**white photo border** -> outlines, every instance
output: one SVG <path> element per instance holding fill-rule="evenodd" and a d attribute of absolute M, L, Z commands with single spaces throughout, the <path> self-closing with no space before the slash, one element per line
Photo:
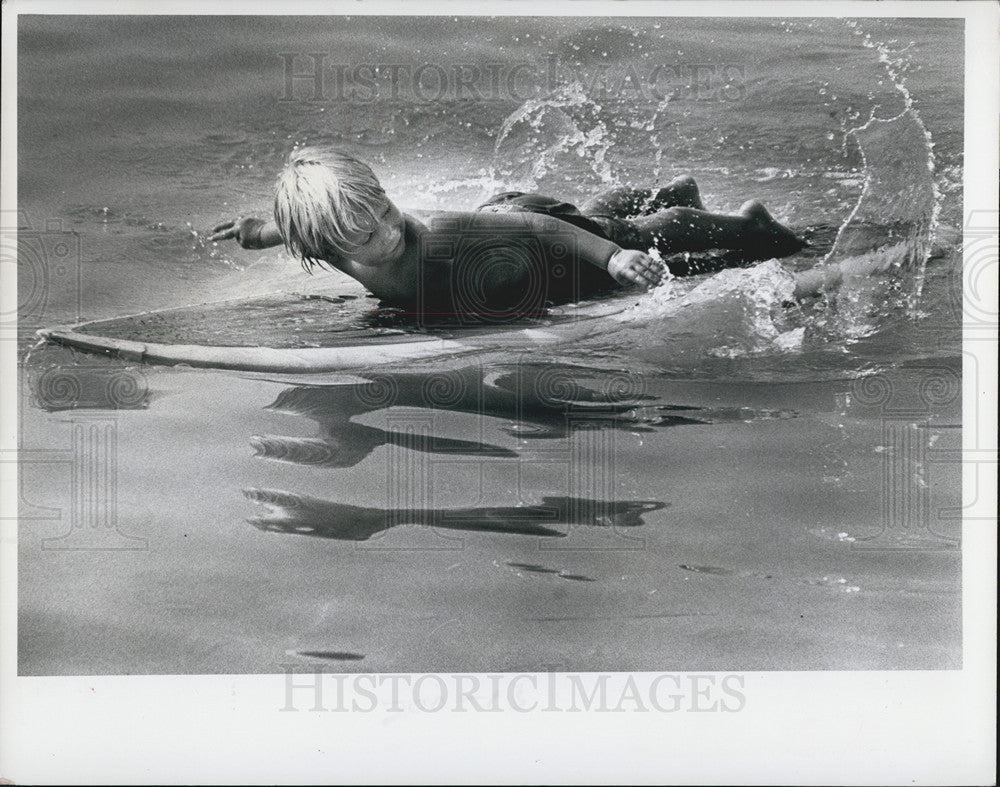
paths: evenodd
<path fill-rule="evenodd" d="M 996 550 L 996 487 L 979 491 L 968 516 L 986 518 L 963 529 L 963 669 L 921 672 L 746 672 L 739 687 L 746 701 L 739 713 L 660 712 L 558 713 L 507 706 L 499 713 L 405 711 L 313 712 L 309 701 L 285 711 L 288 676 L 16 677 L 17 570 L 16 549 L 17 478 L 16 453 L 17 365 L 14 342 L 0 342 L 2 422 L 0 600 L 0 778 L 16 783 L 104 783 L 529 782 L 740 783 L 923 784 L 990 783 L 995 778 Z M 965 17 L 965 212 L 998 210 L 998 6 L 992 2 L 630 2 L 470 3 L 343 2 L 271 4 L 256 2 L 81 2 L 12 0 L 3 6 L 2 186 L 4 211 L 14 210 L 17 190 L 16 63 L 17 14 L 64 14 L 281 14 L 618 15 L 873 17 Z M 990 414 L 985 424 L 964 419 L 965 450 L 996 451 L 997 341 L 994 336 L 965 347 L 964 413 Z M 17 283 L 5 270 L 0 307 L 16 311 Z M 532 678 L 507 675 L 498 684 L 513 697 L 532 686 Z M 648 692 L 657 674 L 633 675 L 640 692 Z M 964 472 L 965 500 L 976 479 Z M 535 684 L 543 687 L 550 676 L 536 675 Z"/>

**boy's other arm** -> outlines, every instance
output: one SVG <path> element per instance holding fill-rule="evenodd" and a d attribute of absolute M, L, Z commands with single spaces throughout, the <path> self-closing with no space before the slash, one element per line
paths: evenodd
<path fill-rule="evenodd" d="M 663 266 L 643 252 L 625 249 L 591 232 L 556 218 L 532 213 L 502 213 L 482 212 L 464 216 L 469 222 L 467 226 L 477 234 L 495 234 L 499 240 L 506 234 L 518 239 L 530 234 L 539 241 L 547 258 L 556 259 L 565 255 L 567 244 L 579 260 L 608 272 L 615 280 L 624 285 L 637 284 L 644 286 L 655 286 L 663 276 Z"/>
<path fill-rule="evenodd" d="M 207 240 L 213 242 L 232 238 L 236 240 L 240 246 L 246 249 L 263 249 L 283 244 L 283 240 L 274 221 L 255 218 L 238 218 L 218 225 L 212 229 L 212 233 Z"/>

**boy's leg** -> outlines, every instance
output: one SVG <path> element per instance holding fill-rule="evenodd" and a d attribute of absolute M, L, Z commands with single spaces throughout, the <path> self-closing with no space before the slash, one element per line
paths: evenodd
<path fill-rule="evenodd" d="M 691 176 L 680 176 L 665 186 L 658 189 L 642 189 L 623 187 L 612 189 L 590 199 L 581 206 L 580 211 L 585 215 L 611 216 L 621 218 L 649 215 L 667 208 L 681 206 L 704 210 L 697 184 Z"/>
<path fill-rule="evenodd" d="M 744 204 L 737 215 L 722 215 L 685 207 L 674 207 L 635 219 L 631 222 L 642 234 L 643 240 L 663 254 L 706 251 L 712 249 L 738 250 L 746 253 L 746 258 L 762 259 L 786 256 L 802 249 L 805 244 L 792 232 L 774 220 L 761 202 L 753 200 Z"/>

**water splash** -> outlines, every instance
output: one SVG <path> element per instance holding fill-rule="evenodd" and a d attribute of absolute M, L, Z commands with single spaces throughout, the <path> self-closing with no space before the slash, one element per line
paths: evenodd
<path fill-rule="evenodd" d="M 876 52 L 880 64 L 902 103 L 902 111 L 887 119 L 875 117 L 880 105 L 874 105 L 867 123 L 847 131 L 847 135 L 857 143 L 863 164 L 864 182 L 858 201 L 838 232 L 834 245 L 826 259 L 836 261 L 886 247 L 896 247 L 890 267 L 910 272 L 910 286 L 906 304 L 912 315 L 922 292 L 927 263 L 937 232 L 943 195 L 936 179 L 936 165 L 933 140 L 917 109 L 915 101 L 905 82 L 908 62 L 904 54 L 910 46 L 894 51 L 888 43 L 875 40 L 852 19 L 845 23 L 862 41 L 863 46 Z"/>
<path fill-rule="evenodd" d="M 622 184 L 626 158 L 638 149 L 648 150 L 652 169 L 643 173 L 643 181 L 658 182 L 662 173 L 666 113 L 673 97 L 673 90 L 654 103 L 630 101 L 623 97 L 589 89 L 576 80 L 559 87 L 542 96 L 531 98 L 506 117 L 497 133 L 490 176 L 500 187 L 533 190 L 549 186 L 555 189 L 580 193 Z"/>
<path fill-rule="evenodd" d="M 843 355 L 854 344 L 903 316 L 915 317 L 924 284 L 926 267 L 937 234 L 942 195 L 936 181 L 933 142 L 905 82 L 906 61 L 903 49 L 894 53 L 888 45 L 874 40 L 852 25 L 865 47 L 876 50 L 880 64 L 901 101 L 901 109 L 889 118 L 877 118 L 878 105 L 873 107 L 867 121 L 846 131 L 862 156 L 862 190 L 852 210 L 838 229 L 833 245 L 821 264 L 854 262 L 856 269 L 874 270 L 879 275 L 848 278 L 838 290 L 806 305 L 793 305 L 794 277 L 774 260 L 747 270 L 727 270 L 694 287 L 674 280 L 664 283 L 623 316 L 622 320 L 643 334 L 634 343 L 660 347 L 659 357 L 674 367 L 679 361 L 690 368 L 713 369 L 718 365 L 705 362 L 712 358 L 749 359 L 805 352 Z"/>
<path fill-rule="evenodd" d="M 643 339 L 630 341 L 628 346 L 643 346 L 667 350 L 673 358 L 700 357 L 732 358 L 795 350 L 801 347 L 805 329 L 795 322 L 795 312 L 789 308 L 795 284 L 794 276 L 775 259 L 750 268 L 725 270 L 701 282 L 670 279 L 660 285 L 651 294 L 616 318 L 628 331 L 640 331 Z"/>
<path fill-rule="evenodd" d="M 755 364 L 769 367 L 794 354 L 800 366 L 817 361 L 843 372 L 852 346 L 902 318 L 915 317 L 924 286 L 925 270 L 937 232 L 942 195 L 936 180 L 934 143 L 906 83 L 909 49 L 873 39 L 854 22 L 847 23 L 864 48 L 877 53 L 876 78 L 887 89 L 870 94 L 871 110 L 840 119 L 845 157 L 853 148 L 860 157 L 860 171 L 851 170 L 861 191 L 836 233 L 823 263 L 858 262 L 853 268 L 875 270 L 875 277 L 856 276 L 814 302 L 795 304 L 793 265 L 771 261 L 750 269 L 725 271 L 709 279 L 666 281 L 619 317 L 617 327 L 580 350 L 591 362 L 613 346 L 635 348 L 629 355 L 659 368 L 711 374 L 726 363 L 745 372 Z M 566 192 L 605 187 L 625 177 L 630 168 L 615 165 L 622 146 L 648 148 L 655 179 L 660 177 L 665 150 L 676 124 L 669 94 L 656 104 L 618 104 L 613 96 L 593 95 L 576 82 L 527 101 L 505 119 L 496 137 L 490 177 L 499 187 Z M 802 173 L 760 169 L 759 183 Z M 697 146 L 703 149 L 709 140 L 698 139 Z"/>
<path fill-rule="evenodd" d="M 571 82 L 544 96 L 528 99 L 505 119 L 497 135 L 490 175 L 496 181 L 505 183 L 512 188 L 534 190 L 550 173 L 559 172 L 565 180 L 577 179 L 583 162 L 591 177 L 606 185 L 612 185 L 615 181 L 606 157 L 613 143 L 612 135 L 600 116 L 602 106 L 588 96 L 581 83 Z M 573 155 L 582 161 L 573 162 Z"/>

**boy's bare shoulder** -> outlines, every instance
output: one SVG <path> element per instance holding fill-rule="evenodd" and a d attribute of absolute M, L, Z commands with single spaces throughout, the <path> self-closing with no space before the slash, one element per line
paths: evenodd
<path fill-rule="evenodd" d="M 409 224 L 418 236 L 439 236 L 450 237 L 457 233 L 464 235 L 470 231 L 476 232 L 482 222 L 484 214 L 473 211 L 437 211 L 408 211 L 407 215 Z"/>
<path fill-rule="evenodd" d="M 455 223 L 476 215 L 474 211 L 418 210 L 405 210 L 406 214 L 421 223 L 433 229 L 437 225 L 446 225 Z"/>
<path fill-rule="evenodd" d="M 527 212 L 464 211 L 420 210 L 410 210 L 406 212 L 415 223 L 431 232 L 446 232 L 459 230 L 510 229 L 514 228 L 529 229 L 534 222 L 550 218 Z M 557 223 L 559 219 L 549 219 Z"/>

